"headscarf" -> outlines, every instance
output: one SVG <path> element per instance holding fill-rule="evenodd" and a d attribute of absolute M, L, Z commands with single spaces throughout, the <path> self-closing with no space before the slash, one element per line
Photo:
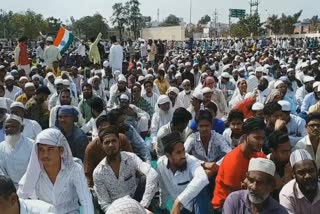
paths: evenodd
<path fill-rule="evenodd" d="M 49 128 L 40 132 L 37 136 L 35 140 L 31 154 L 28 166 L 26 171 L 19 183 L 18 195 L 23 198 L 30 198 L 34 191 L 40 175 L 41 171 L 43 167 L 41 163 L 38 158 L 38 144 L 50 145 L 52 146 L 61 147 L 65 148 L 61 157 L 61 158 L 65 166 L 69 166 L 76 163 L 73 160 L 72 153 L 67 140 L 60 130 L 53 128 Z"/>
<path fill-rule="evenodd" d="M 272 89 L 270 93 L 267 97 L 265 101 L 265 105 L 267 103 L 273 102 L 275 98 L 277 95 L 281 96 L 281 92 L 277 89 Z"/>
<path fill-rule="evenodd" d="M 155 113 L 158 113 L 159 115 L 159 127 L 160 127 L 166 124 L 171 121 L 171 120 L 173 116 L 173 110 L 172 103 L 170 99 L 167 95 L 160 95 L 157 101 L 155 108 Z M 170 107 L 168 111 L 169 112 L 164 112 L 164 111 L 160 109 L 158 105 L 160 104 L 164 104 L 165 103 L 170 103 Z"/>

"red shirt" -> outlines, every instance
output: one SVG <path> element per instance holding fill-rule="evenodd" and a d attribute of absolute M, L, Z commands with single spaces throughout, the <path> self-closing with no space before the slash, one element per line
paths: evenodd
<path fill-rule="evenodd" d="M 251 110 L 252 105 L 256 102 L 256 99 L 254 98 L 248 98 L 242 101 L 233 108 L 236 109 L 242 112 L 243 113 L 245 118 L 249 118 L 253 116 L 253 112 Z"/>
<path fill-rule="evenodd" d="M 225 200 L 229 194 L 233 191 L 241 189 L 241 182 L 243 182 L 246 177 L 247 172 L 250 159 L 259 157 L 266 158 L 265 154 L 262 152 L 256 152 L 251 155 L 249 159 L 246 158 L 241 150 L 241 144 L 226 155 L 220 167 L 219 168 L 216 180 L 216 184 L 214 192 L 214 196 L 212 200 L 213 207 L 216 209 L 222 208 Z"/>

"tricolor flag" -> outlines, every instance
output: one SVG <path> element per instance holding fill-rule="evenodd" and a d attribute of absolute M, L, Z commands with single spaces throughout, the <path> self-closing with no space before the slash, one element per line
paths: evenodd
<path fill-rule="evenodd" d="M 71 31 L 69 31 L 63 27 L 60 27 L 60 28 L 55 39 L 54 44 L 56 46 L 59 48 L 61 53 L 64 53 L 68 48 L 70 46 L 74 39 L 74 36 Z"/>

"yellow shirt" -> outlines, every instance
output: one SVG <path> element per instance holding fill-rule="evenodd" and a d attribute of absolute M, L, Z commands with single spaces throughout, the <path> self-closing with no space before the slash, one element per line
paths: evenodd
<path fill-rule="evenodd" d="M 29 99 L 27 97 L 25 93 L 23 93 L 23 94 L 17 97 L 16 100 L 18 102 L 20 102 L 24 104 L 25 105 Z"/>
<path fill-rule="evenodd" d="M 166 94 L 167 91 L 170 86 L 169 82 L 165 79 L 164 79 L 160 81 L 159 79 L 155 79 L 157 80 L 154 80 L 154 84 L 158 86 L 161 96 L 162 95 Z"/>

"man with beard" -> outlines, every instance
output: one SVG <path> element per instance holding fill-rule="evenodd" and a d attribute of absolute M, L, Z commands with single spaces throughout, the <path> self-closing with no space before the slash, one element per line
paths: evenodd
<path fill-rule="evenodd" d="M 92 85 L 85 83 L 86 84 L 82 85 L 82 91 L 83 95 L 81 100 L 79 103 L 78 107 L 81 113 L 81 114 L 85 120 L 85 122 L 88 122 L 92 117 L 91 107 L 91 103 L 94 98 L 92 90 Z"/>
<path fill-rule="evenodd" d="M 25 172 L 27 168 L 31 153 L 33 145 L 33 140 L 22 136 L 23 126 L 22 118 L 18 116 L 14 115 L 10 115 L 6 120 L 4 125 L 5 129 L 5 139 L 0 145 L 0 169 L 4 174 L 12 179 L 16 187 L 18 186 L 18 183 Z"/>
<path fill-rule="evenodd" d="M 183 73 L 182 74 L 182 78 L 183 80 L 187 79 L 189 80 L 191 85 L 191 89 L 194 89 L 195 87 L 194 74 L 191 73 L 192 66 L 190 62 L 186 62 L 185 65 L 185 69 Z"/>
<path fill-rule="evenodd" d="M 259 81 L 259 83 L 257 87 L 258 91 L 257 92 L 257 96 L 256 101 L 262 103 L 264 103 L 266 99 L 270 92 L 270 88 L 269 90 L 268 85 L 269 83 L 266 77 L 262 76 Z"/>
<path fill-rule="evenodd" d="M 26 118 L 30 119 L 35 120 L 39 123 L 42 128 L 43 129 L 44 129 L 48 128 L 49 124 L 49 114 L 48 105 L 46 101 L 48 97 L 50 94 L 50 90 L 45 86 L 40 86 L 36 91 L 36 95 L 29 99 L 25 106 L 26 108 Z"/>
<path fill-rule="evenodd" d="M 314 214 L 319 213 L 320 205 L 320 184 L 318 176 L 318 170 L 314 161 L 311 156 L 307 151 L 302 149 L 298 149 L 293 152 L 290 156 L 290 163 L 293 169 L 295 179 L 292 180 L 283 187 L 281 191 L 279 196 L 280 200 L 280 204 L 285 207 L 290 214 L 307 213 Z"/>
<path fill-rule="evenodd" d="M 314 82 L 313 85 L 313 93 L 310 93 L 305 96 L 302 103 L 301 110 L 301 114 L 300 112 L 299 116 L 305 119 L 310 107 L 318 102 L 319 102 L 320 98 L 320 91 L 319 82 Z"/>
<path fill-rule="evenodd" d="M 180 92 L 179 93 L 177 98 L 182 104 L 181 108 L 182 107 L 183 107 L 187 109 L 190 105 L 191 103 L 192 93 L 193 91 L 191 89 L 191 85 L 189 80 L 185 79 L 182 83 L 182 86 L 184 90 Z"/>
<path fill-rule="evenodd" d="M 304 86 L 301 87 L 297 89 L 295 97 L 297 102 L 297 107 L 300 109 L 304 98 L 306 95 L 312 92 L 313 92 L 313 84 L 315 81 L 314 77 L 310 76 L 304 76 L 303 80 Z"/>
<path fill-rule="evenodd" d="M 157 163 L 158 163 L 157 169 L 159 176 L 159 181 L 161 197 L 161 208 L 165 208 L 170 199 L 174 201 L 174 203 L 171 212 L 172 214 L 189 213 L 201 214 L 202 213 L 211 213 L 212 207 L 210 204 L 210 199 L 207 190 L 207 186 L 209 183 L 206 173 L 202 167 L 200 161 L 191 155 L 186 154 L 183 141 L 181 139 L 179 132 L 172 132 L 162 138 L 165 155 L 159 158 Z"/>
<path fill-rule="evenodd" d="M 243 130 L 244 134 L 241 140 L 239 145 L 225 156 L 223 161 L 219 168 L 218 174 L 216 180 L 216 184 L 213 196 L 212 203 L 214 208 L 217 212 L 221 212 L 222 207 L 225 200 L 230 193 L 241 189 L 243 180 L 246 178 L 246 174 L 248 170 L 249 162 L 251 158 L 263 157 L 264 158 L 266 157 L 261 151 L 263 145 L 265 141 L 265 124 L 263 120 L 259 118 L 249 118 L 244 122 L 243 126 Z"/>
<path fill-rule="evenodd" d="M 118 105 L 119 105 L 119 98 L 121 94 L 125 94 L 129 97 L 131 97 L 131 95 L 130 91 L 127 87 L 127 81 L 126 77 L 122 74 L 120 74 L 117 79 L 117 84 L 113 86 L 115 86 L 116 87 L 111 87 L 110 92 L 110 98 L 107 105 L 108 109 L 111 109 Z"/>
<path fill-rule="evenodd" d="M 8 107 L 6 101 L 6 99 L 2 97 L 0 97 L 0 141 L 3 141 L 5 139 L 4 124 L 5 121 L 8 115 L 7 112 Z"/>
<path fill-rule="evenodd" d="M 287 76 L 290 83 L 292 89 L 294 93 L 296 92 L 298 88 L 302 86 L 302 84 L 296 77 L 296 73 L 294 69 L 293 68 L 289 68 L 287 71 Z"/>
<path fill-rule="evenodd" d="M 5 97 L 14 101 L 15 99 L 15 94 L 19 93 L 21 91 L 21 87 L 20 89 L 19 87 L 14 85 L 14 77 L 10 74 L 6 76 L 4 80 L 5 82 L 5 93 L 4 97 Z"/>
<path fill-rule="evenodd" d="M 290 181 L 293 177 L 292 173 L 292 169 L 289 162 L 290 154 L 292 147 L 290 143 L 289 137 L 286 133 L 279 131 L 273 131 L 268 137 L 268 143 L 271 149 L 272 154 L 271 152 L 267 157 L 269 157 L 267 158 L 273 161 L 276 167 L 275 178 L 275 186 L 274 190 L 271 195 L 275 199 L 279 202 L 279 193 L 283 186 Z"/>
<path fill-rule="evenodd" d="M 28 82 L 24 85 L 23 89 L 24 93 L 17 97 L 16 100 L 17 101 L 23 103 L 25 105 L 29 99 L 35 95 L 35 91 L 36 89 L 34 84 L 30 82 Z"/>
<path fill-rule="evenodd" d="M 319 145 L 320 139 L 320 113 L 318 112 L 316 113 L 312 113 L 307 116 L 306 125 L 305 127 L 307 131 L 307 135 L 303 138 L 296 144 L 295 149 L 304 149 L 309 152 L 309 153 L 315 162 L 317 166 L 318 169 L 320 169 L 320 149 Z"/>
<path fill-rule="evenodd" d="M 119 134 L 118 129 L 114 126 L 109 126 L 99 130 L 99 138 L 106 156 L 95 169 L 93 174 L 94 190 L 97 194 L 99 203 L 103 211 L 107 212 L 109 207 L 114 201 L 127 195 L 140 202 L 141 205 L 146 209 L 150 206 L 151 201 L 157 190 L 158 178 L 158 174 L 149 164 L 144 162 L 136 155 L 128 152 L 120 151 Z M 144 174 L 146 178 L 145 185 L 139 185 L 136 175 L 138 173 Z M 142 196 L 140 190 L 140 188 L 146 188 Z"/>
<path fill-rule="evenodd" d="M 249 163 L 248 171 L 244 182 L 247 187 L 246 190 L 242 190 L 231 193 L 227 198 L 224 204 L 223 209 L 223 213 L 233 214 L 258 213 L 265 213 L 284 214 L 288 213 L 285 208 L 272 198 L 270 195 L 274 187 L 275 182 L 274 178 L 275 170 L 275 164 L 271 161 L 267 159 L 261 158 L 252 158 Z"/>

